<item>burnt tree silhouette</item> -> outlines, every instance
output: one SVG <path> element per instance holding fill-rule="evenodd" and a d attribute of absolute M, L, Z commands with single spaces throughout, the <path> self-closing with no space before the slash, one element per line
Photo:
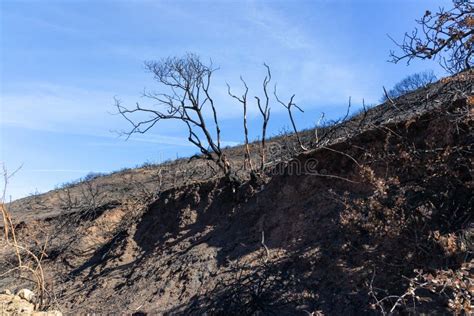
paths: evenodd
<path fill-rule="evenodd" d="M 215 104 L 209 90 L 214 69 L 211 61 L 209 65 L 204 64 L 196 54 L 187 54 L 183 57 L 172 57 L 157 61 L 145 62 L 146 68 L 154 75 L 154 79 L 170 91 L 166 93 L 144 91 L 144 96 L 156 102 L 158 106 L 164 106 L 164 113 L 157 108 L 143 107 L 137 102 L 135 108 L 130 109 L 122 106 L 120 100 L 115 99 L 115 105 L 122 116 L 131 123 L 133 127 L 131 131 L 124 133 L 129 137 L 135 133 L 146 133 L 157 123 L 164 120 L 172 120 L 182 122 L 188 129 L 188 140 L 198 148 L 205 158 L 215 162 L 228 178 L 231 174 L 231 166 L 221 148 L 221 134 Z M 203 112 L 207 109 L 211 109 L 215 133 L 212 132 Z M 136 121 L 131 117 L 133 113 L 150 114 L 150 118 Z"/>
<path fill-rule="evenodd" d="M 384 94 L 380 100 L 382 103 L 388 100 L 387 96 L 390 98 L 397 98 L 408 93 L 416 90 L 420 88 L 426 88 L 430 84 L 434 83 L 437 79 L 432 71 L 426 71 L 424 72 L 416 73 L 408 76 L 403 79 L 394 85 L 394 87 L 387 92 L 387 95 Z"/>
<path fill-rule="evenodd" d="M 119 99 L 115 98 L 115 105 L 118 111 L 133 127 L 129 132 L 123 132 L 128 138 L 135 133 L 145 134 L 160 121 L 169 120 L 181 122 L 187 128 L 189 141 L 199 149 L 202 155 L 196 155 L 192 157 L 207 159 L 214 162 L 231 182 L 237 181 L 237 173 L 232 167 L 231 162 L 226 156 L 221 146 L 221 132 L 215 103 L 210 93 L 211 77 L 217 68 L 213 68 L 212 61 L 208 65 L 203 63 L 197 55 L 189 53 L 182 57 L 171 57 L 157 61 L 144 62 L 147 70 L 151 72 L 158 83 L 168 91 L 164 93 L 144 90 L 143 96 L 155 102 L 154 106 L 143 106 L 138 103 L 132 108 L 124 107 Z M 270 67 L 264 63 L 267 72 L 262 85 L 264 98 L 254 97 L 259 111 L 262 117 L 262 135 L 260 143 L 260 171 L 264 171 L 266 162 L 266 137 L 267 127 L 270 117 L 270 98 L 268 86 L 271 80 L 271 74 Z M 244 164 L 244 171 L 248 167 L 251 174 L 258 170 L 252 165 L 249 141 L 249 133 L 247 125 L 248 97 L 249 88 L 241 76 L 244 89 L 242 96 L 237 96 L 231 92 L 231 87 L 227 85 L 228 94 L 243 105 L 243 119 L 245 143 Z M 289 115 L 300 145 L 304 149 L 296 128 L 291 111 L 292 105 L 303 111 L 293 102 L 294 94 L 288 104 L 284 104 L 277 96 L 275 91 L 276 100 L 287 108 Z"/>

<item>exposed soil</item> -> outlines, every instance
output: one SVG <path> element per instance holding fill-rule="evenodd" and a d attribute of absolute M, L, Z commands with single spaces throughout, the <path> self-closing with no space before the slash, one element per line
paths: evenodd
<path fill-rule="evenodd" d="M 471 313 L 472 309 L 474 263 L 473 182 L 472 174 L 473 142 L 473 72 L 466 72 L 396 100 L 396 104 L 386 103 L 341 123 L 320 130 L 321 139 L 315 139 L 314 130 L 301 133 L 308 151 L 289 154 L 295 147 L 291 135 L 272 139 L 279 145 L 280 151 L 272 153 L 266 174 L 243 178 L 239 187 L 232 186 L 217 173 L 209 175 L 207 162 L 183 161 L 122 172 L 12 203 L 11 210 L 18 223 L 17 232 L 33 248 L 48 239 L 44 268 L 49 291 L 48 304 L 64 313 L 143 314 L 331 314 L 338 315 L 394 313 Z M 0 288 L 20 288 L 25 283 L 12 277 L 0 280 Z M 14 264 L 14 255 L 3 246 L 1 264 L 5 269 Z M 241 165 L 242 147 L 228 149 L 236 165 Z M 177 168 L 196 171 L 177 176 Z"/>

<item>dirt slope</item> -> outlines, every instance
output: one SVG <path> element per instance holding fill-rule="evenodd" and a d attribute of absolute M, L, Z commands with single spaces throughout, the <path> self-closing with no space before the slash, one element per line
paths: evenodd
<path fill-rule="evenodd" d="M 280 158 L 288 155 L 287 138 L 277 138 L 281 151 L 274 154 L 265 176 L 248 178 L 236 190 L 217 175 L 174 178 L 171 171 L 163 181 L 163 167 L 144 168 L 93 180 L 89 188 L 81 184 L 71 187 L 69 197 L 63 189 L 13 204 L 14 215 L 24 220 L 18 228 L 21 238 L 40 244 L 48 237 L 47 255 L 44 264 L 51 296 L 48 303 L 65 313 L 138 314 L 309 314 L 412 313 L 430 312 L 447 313 L 472 311 L 473 279 L 473 240 L 474 236 L 472 180 L 473 74 L 468 72 L 439 82 L 429 88 L 375 108 L 333 128 L 325 128 L 326 140 L 314 141 L 314 131 L 303 132 L 306 146 L 314 149 L 295 155 L 291 160 Z M 20 287 L 23 283 L 11 278 L 4 278 L 0 283 L 4 287 Z M 83 206 L 73 202 L 82 196 L 102 197 Z M 4 249 L 2 266 L 13 264 L 14 258 Z M 184 162 L 180 164 L 188 170 L 199 162 Z M 103 191 L 94 195 L 98 182 Z M 237 156 L 241 148 L 228 149 Z M 125 181 L 131 173 L 136 181 Z"/>

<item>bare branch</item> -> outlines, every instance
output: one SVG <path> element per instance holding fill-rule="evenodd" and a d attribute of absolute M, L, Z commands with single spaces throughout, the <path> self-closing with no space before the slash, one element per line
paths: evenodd
<path fill-rule="evenodd" d="M 245 141 L 245 149 L 244 166 L 244 170 L 246 170 L 247 166 L 249 167 L 252 172 L 254 170 L 253 169 L 250 152 L 248 135 L 247 118 L 247 103 L 248 87 L 244 79 L 240 75 L 240 79 L 243 84 L 245 88 L 245 91 L 241 97 L 237 97 L 237 96 L 231 93 L 230 85 L 228 83 L 227 85 L 228 89 L 228 93 L 231 97 L 235 99 L 241 103 L 243 107 L 243 121 Z"/>
<path fill-rule="evenodd" d="M 406 60 L 408 65 L 414 59 L 432 59 L 437 57 L 440 64 L 446 70 L 451 73 L 456 73 L 473 67 L 474 20 L 474 7 L 471 1 L 454 1 L 454 6 L 451 10 L 446 11 L 441 7 L 437 13 L 426 11 L 424 15 L 421 19 L 415 20 L 419 27 L 414 29 L 411 33 L 405 33 L 403 41 L 400 43 L 389 37 L 402 52 L 398 55 L 393 51 L 390 52 L 391 62 L 397 63 L 402 60 Z"/>
<path fill-rule="evenodd" d="M 259 97 L 255 96 L 257 103 L 258 108 L 262 116 L 263 121 L 262 124 L 262 134 L 260 150 L 260 157 L 261 159 L 260 170 L 264 171 L 266 156 L 266 152 L 265 154 L 266 149 L 265 147 L 267 126 L 270 118 L 270 109 L 269 102 L 268 85 L 271 80 L 271 73 L 270 68 L 265 62 L 264 65 L 267 70 L 267 74 L 263 81 L 263 89 L 265 97 L 265 103 L 263 106 Z"/>
<path fill-rule="evenodd" d="M 293 116 L 291 110 L 292 106 L 295 106 L 299 111 L 304 112 L 301 108 L 296 105 L 293 101 L 295 94 L 292 95 L 288 103 L 286 103 L 286 104 L 279 99 L 277 93 L 277 86 L 275 83 L 274 90 L 274 95 L 277 101 L 278 102 L 287 109 L 289 117 L 299 145 L 302 150 L 307 150 L 304 145 L 303 145 L 298 132 Z"/>

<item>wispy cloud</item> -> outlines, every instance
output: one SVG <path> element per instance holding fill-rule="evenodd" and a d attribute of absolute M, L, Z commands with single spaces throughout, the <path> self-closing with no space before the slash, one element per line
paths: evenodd
<path fill-rule="evenodd" d="M 24 172 L 29 172 L 48 173 L 52 172 L 63 173 L 85 173 L 90 172 L 90 170 L 78 169 L 25 169 Z"/>
<path fill-rule="evenodd" d="M 73 127 L 82 124 L 86 125 L 96 123 L 97 117 L 102 118 L 112 104 L 112 94 L 58 85 L 47 82 L 26 82 L 17 85 L 14 91 L 4 91 L 0 98 L 0 102 L 2 110 L 2 115 L 0 118 L 0 124 L 5 124 L 40 130 L 51 130 L 62 125 Z"/>
<path fill-rule="evenodd" d="M 149 144 L 154 145 L 158 144 L 179 147 L 194 147 L 187 141 L 186 131 L 175 124 L 168 122 L 162 122 L 168 133 L 182 134 L 182 137 L 156 134 L 151 131 L 145 134 L 135 134 L 127 139 L 118 132 L 113 131 L 127 130 L 131 127 L 119 116 L 110 114 L 113 110 L 111 93 L 96 91 L 87 91 L 77 88 L 57 85 L 45 82 L 32 84 L 36 88 L 24 94 L 5 94 L 0 97 L 1 110 L 0 121 L 0 127 L 14 127 L 34 131 L 38 131 L 65 135 L 86 137 L 88 139 L 102 139 L 102 141 L 87 141 L 86 146 L 127 146 L 131 144 Z M 238 144 L 237 142 L 223 140 L 223 146 L 231 146 Z M 127 100 L 134 100 L 130 96 Z"/>
<path fill-rule="evenodd" d="M 309 36 L 298 26 L 299 21 L 292 21 L 286 16 L 280 12 L 261 2 L 251 2 L 247 23 L 253 23 L 258 28 L 271 38 L 272 38 L 285 47 L 294 50 L 314 48 L 314 44 Z"/>
<path fill-rule="evenodd" d="M 83 31 L 80 29 L 63 25 L 65 24 L 55 23 L 52 19 L 48 19 L 37 17 L 31 16 L 27 16 L 16 12 L 6 11 L 3 13 L 2 11 L 2 17 L 5 18 L 14 19 L 21 22 L 26 25 L 30 25 L 36 28 L 43 28 L 49 31 L 59 32 L 66 33 L 70 35 L 78 35 L 83 36 Z"/>

